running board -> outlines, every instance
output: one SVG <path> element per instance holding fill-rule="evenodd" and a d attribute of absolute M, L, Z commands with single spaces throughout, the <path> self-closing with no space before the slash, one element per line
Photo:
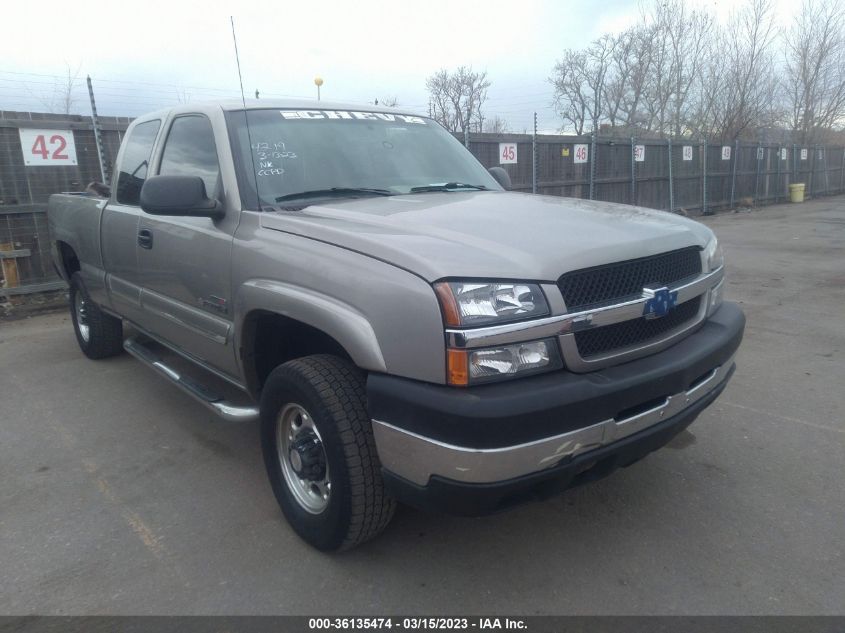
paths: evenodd
<path fill-rule="evenodd" d="M 259 408 L 252 406 L 238 406 L 225 401 L 223 397 L 210 389 L 186 376 L 182 375 L 164 363 L 158 356 L 134 336 L 125 340 L 123 344 L 124 349 L 134 357 L 153 369 L 223 419 L 230 422 L 252 422 L 259 419 Z"/>

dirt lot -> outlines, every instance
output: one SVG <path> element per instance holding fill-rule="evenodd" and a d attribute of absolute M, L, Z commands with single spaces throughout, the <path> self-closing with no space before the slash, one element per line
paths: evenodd
<path fill-rule="evenodd" d="M 96 363 L 82 357 L 64 313 L 0 324 L 0 411 L 0 614 L 388 613 L 845 614 L 845 485 L 845 197 L 706 218 L 727 247 L 730 299 L 742 302 L 749 321 L 735 377 L 721 399 L 668 447 L 608 479 L 551 500 L 483 519 L 458 519 L 402 509 L 383 537 L 346 555 L 328 556 L 307 548 L 284 523 L 264 475 L 256 427 L 227 425 L 127 356 Z"/>

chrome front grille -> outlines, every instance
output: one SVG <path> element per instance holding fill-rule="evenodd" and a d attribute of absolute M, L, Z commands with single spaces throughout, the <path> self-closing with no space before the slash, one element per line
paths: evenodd
<path fill-rule="evenodd" d="M 447 347 L 459 349 L 476 349 L 557 336 L 566 369 L 578 373 L 594 371 L 661 351 L 694 331 L 713 310 L 712 298 L 722 292 L 724 269 L 694 273 L 703 269 L 701 248 L 689 248 L 641 259 L 568 273 L 560 278 L 558 287 L 566 291 L 566 311 L 543 318 L 477 328 L 447 328 L 446 333 Z M 577 278 L 581 288 L 590 288 L 590 273 L 601 270 L 593 279 L 602 280 L 611 267 L 620 272 L 625 282 L 602 283 L 592 286 L 593 291 L 572 290 L 576 285 L 566 286 Z M 652 302 L 659 294 L 661 298 L 669 295 L 674 305 L 663 317 L 656 316 Z M 555 290 L 544 285 L 544 293 Z"/>
<path fill-rule="evenodd" d="M 702 271 L 701 250 L 697 247 L 689 247 L 652 256 L 608 264 L 566 273 L 559 278 L 557 283 L 569 312 L 579 311 L 602 303 L 617 302 L 640 296 L 644 287 L 653 284 L 660 286 L 670 286 L 699 275 Z"/>
<path fill-rule="evenodd" d="M 651 341 L 662 338 L 670 332 L 693 320 L 698 316 L 702 298 L 698 296 L 676 307 L 667 316 L 657 319 L 639 318 L 610 325 L 576 332 L 574 337 L 578 352 L 583 359 L 588 359 L 631 346 L 647 344 Z"/>

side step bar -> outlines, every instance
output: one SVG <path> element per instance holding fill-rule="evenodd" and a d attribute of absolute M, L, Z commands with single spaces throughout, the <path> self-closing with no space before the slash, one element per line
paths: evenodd
<path fill-rule="evenodd" d="M 251 422 L 259 419 L 259 409 L 254 406 L 237 406 L 226 401 L 219 395 L 202 385 L 179 373 L 164 363 L 158 356 L 134 336 L 124 341 L 123 346 L 126 351 L 137 359 L 147 365 L 225 420 L 231 422 Z"/>

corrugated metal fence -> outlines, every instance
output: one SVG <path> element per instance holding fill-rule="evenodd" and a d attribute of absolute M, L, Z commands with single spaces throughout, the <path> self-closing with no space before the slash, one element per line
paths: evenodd
<path fill-rule="evenodd" d="M 504 144 L 516 144 L 515 163 L 501 165 L 510 173 L 514 190 L 623 203 L 694 214 L 742 205 L 778 202 L 787 198 L 789 183 L 805 182 L 807 197 L 845 192 L 845 148 L 746 143 L 718 144 L 688 140 L 644 140 L 583 136 L 470 134 L 469 149 L 486 167 L 500 165 Z M 96 142 L 90 117 L 0 111 L 0 260 L 2 275 L 0 298 L 63 288 L 51 265 L 46 218 L 46 201 L 51 193 L 82 190 L 91 181 L 101 180 Z M 26 166 L 22 147 L 20 129 L 72 130 L 78 164 L 63 166 Z M 129 118 L 101 117 L 106 165 L 112 165 Z"/>

